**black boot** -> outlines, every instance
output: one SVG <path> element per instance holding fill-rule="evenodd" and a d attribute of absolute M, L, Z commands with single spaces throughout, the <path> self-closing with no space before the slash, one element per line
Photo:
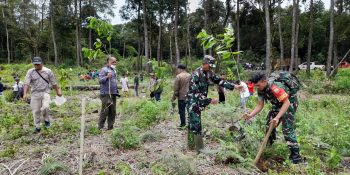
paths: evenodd
<path fill-rule="evenodd" d="M 290 148 L 291 153 L 289 157 L 289 159 L 293 162 L 291 163 L 296 164 L 303 163 L 304 161 L 299 152 L 299 148 Z"/>

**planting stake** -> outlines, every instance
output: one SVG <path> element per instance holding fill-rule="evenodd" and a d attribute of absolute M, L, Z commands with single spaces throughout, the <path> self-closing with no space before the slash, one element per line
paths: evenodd
<path fill-rule="evenodd" d="M 274 130 L 274 125 L 275 123 L 273 119 L 272 122 L 270 124 L 269 129 L 263 140 L 263 141 L 255 158 L 253 164 L 256 165 L 257 165 L 258 162 L 265 148 L 270 135 L 271 135 L 273 128 Z"/>
<path fill-rule="evenodd" d="M 79 166 L 79 175 L 82 175 L 83 167 L 83 154 L 84 150 L 83 145 L 84 147 L 84 138 L 85 122 L 85 103 L 86 99 L 84 97 L 82 100 L 82 109 L 81 124 L 80 141 L 80 149 Z"/>

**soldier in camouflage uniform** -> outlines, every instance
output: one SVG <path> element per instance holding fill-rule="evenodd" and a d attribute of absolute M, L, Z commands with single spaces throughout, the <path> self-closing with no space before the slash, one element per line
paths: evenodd
<path fill-rule="evenodd" d="M 285 76 L 294 77 L 285 71 L 280 73 L 273 73 L 268 80 L 265 75 L 261 73 L 256 74 L 252 77 L 251 82 L 255 83 L 255 87 L 257 87 L 259 100 L 258 104 L 255 108 L 251 113 L 245 115 L 245 119 L 248 120 L 253 117 L 263 109 L 264 103 L 266 101 L 270 101 L 272 108 L 269 112 L 267 116 L 267 122 L 266 124 L 268 129 L 271 122 L 275 122 L 275 128 L 282 122 L 282 129 L 284 137 L 291 152 L 289 159 L 295 164 L 297 164 L 303 161 L 299 153 L 299 147 L 294 129 L 294 123 L 295 115 L 298 105 L 297 92 L 299 89 L 299 82 L 296 78 L 286 78 L 282 81 L 275 81 L 282 76 L 287 77 Z M 276 129 L 274 128 L 270 136 L 269 141 L 272 145 L 276 137 Z"/>
<path fill-rule="evenodd" d="M 198 151 L 203 148 L 202 134 L 201 115 L 201 111 L 203 111 L 205 107 L 209 105 L 210 103 L 215 104 L 218 102 L 216 99 L 207 98 L 208 92 L 209 82 L 212 81 L 212 82 L 228 89 L 232 90 L 235 86 L 228 82 L 223 80 L 218 76 L 213 73 L 211 69 L 215 67 L 215 58 L 209 55 L 205 55 L 203 61 L 202 67 L 198 68 L 192 73 L 189 86 L 189 90 L 187 94 L 187 106 L 189 111 L 188 116 L 189 117 L 188 124 L 188 145 L 190 149 L 196 148 Z"/>

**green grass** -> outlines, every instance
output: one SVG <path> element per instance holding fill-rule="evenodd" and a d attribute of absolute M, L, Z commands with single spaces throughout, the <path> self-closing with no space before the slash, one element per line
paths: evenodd
<path fill-rule="evenodd" d="M 346 157 L 350 156 L 350 122 L 349 118 L 350 110 L 350 95 L 315 95 L 306 94 L 306 96 L 299 100 L 299 105 L 296 117 L 296 132 L 300 146 L 302 156 L 306 157 L 309 164 L 301 169 L 302 172 L 317 172 L 327 174 L 331 172 L 341 173 L 343 170 L 340 164 L 342 157 Z M 218 151 L 217 158 L 218 162 L 224 162 L 229 158 L 234 163 L 234 167 L 239 168 L 246 166 L 249 171 L 249 165 L 245 164 L 246 160 L 253 160 L 264 135 L 266 118 L 270 105 L 265 105 L 263 110 L 252 124 L 248 125 L 240 122 L 247 136 L 240 142 L 235 141 L 231 134 L 220 127 L 225 123 L 230 124 L 231 119 L 235 120 L 240 116 L 239 112 L 233 112 L 234 108 L 238 105 L 239 101 L 238 93 L 228 93 L 226 97 L 227 101 L 225 105 L 212 106 L 203 113 L 202 120 L 203 128 L 208 130 L 212 142 L 221 142 L 221 147 Z M 263 158 L 275 158 L 279 157 L 285 160 L 284 164 L 270 167 L 269 173 L 294 173 L 299 172 L 290 167 L 294 166 L 288 161 L 289 151 L 282 134 L 280 126 L 277 134 L 278 138 L 274 145 L 265 151 Z M 248 107 L 253 108 L 256 102 L 256 96 L 248 102 Z M 215 96 L 217 91 L 211 90 L 209 96 Z"/>

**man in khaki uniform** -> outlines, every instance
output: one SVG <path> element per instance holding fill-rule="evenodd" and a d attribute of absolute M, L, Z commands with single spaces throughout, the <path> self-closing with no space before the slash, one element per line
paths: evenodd
<path fill-rule="evenodd" d="M 43 66 L 42 59 L 39 57 L 34 57 L 32 60 L 34 67 L 28 71 L 25 78 L 24 87 L 24 95 L 23 97 L 26 101 L 28 97 L 29 86 L 31 89 L 31 102 L 30 102 L 34 118 L 35 129 L 34 133 L 39 133 L 41 129 L 40 126 L 40 118 L 42 114 L 44 116 L 45 126 L 47 129 L 50 125 L 49 108 L 50 97 L 49 92 L 50 94 L 50 87 L 52 86 L 56 92 L 57 96 L 62 96 L 62 95 L 56 82 L 54 75 L 51 70 Z"/>
<path fill-rule="evenodd" d="M 186 72 L 186 66 L 182 64 L 179 64 L 176 71 L 177 75 L 174 84 L 174 91 L 172 99 L 172 101 L 173 103 L 176 99 L 177 97 L 178 101 L 178 109 L 180 117 L 180 128 L 184 128 L 186 125 L 186 117 L 185 119 L 186 113 L 186 102 L 187 94 L 189 87 L 189 83 L 191 76 L 190 74 Z"/>

